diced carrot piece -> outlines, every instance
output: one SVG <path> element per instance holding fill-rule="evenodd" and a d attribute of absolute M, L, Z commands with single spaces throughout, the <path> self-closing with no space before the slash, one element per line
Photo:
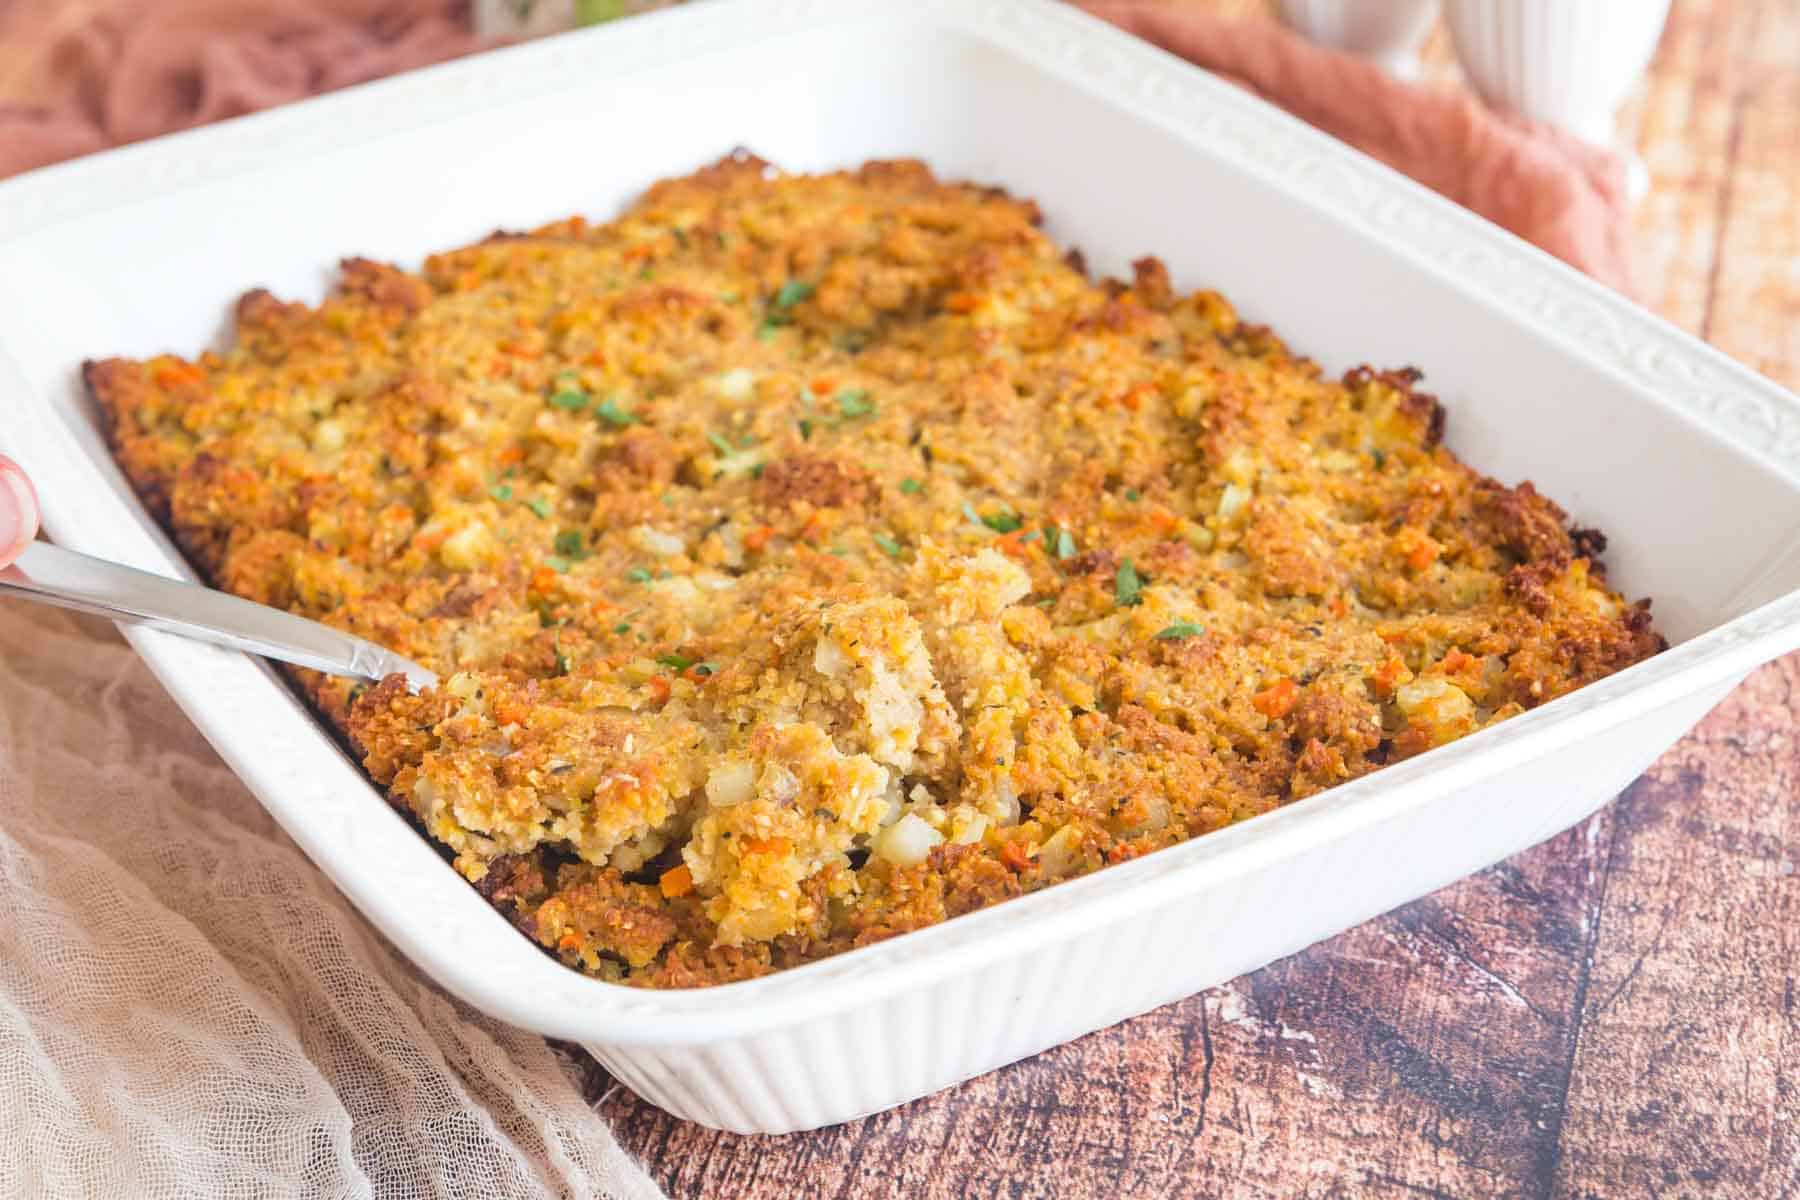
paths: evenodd
<path fill-rule="evenodd" d="M 833 382 L 829 377 L 819 376 L 810 381 L 809 386 L 812 393 L 817 396 L 826 396 L 833 390 Z"/>
<path fill-rule="evenodd" d="M 654 702 L 659 705 L 666 703 L 672 693 L 672 687 L 667 677 L 659 674 L 651 678 L 646 685 Z"/>
<path fill-rule="evenodd" d="M 690 869 L 683 863 L 663 873 L 659 880 L 659 888 L 664 896 L 671 899 L 686 895 L 693 891 L 694 883 Z"/>
<path fill-rule="evenodd" d="M 204 374 L 196 367 L 183 361 L 171 361 L 160 365 L 153 371 L 153 378 L 159 387 L 169 390 L 186 385 L 197 385 L 204 382 Z"/>
<path fill-rule="evenodd" d="M 680 672 L 683 678 L 696 684 L 702 684 L 712 677 L 712 669 L 702 670 L 703 664 L 697 663 Z"/>
<path fill-rule="evenodd" d="M 981 303 L 981 298 L 969 292 L 956 292 L 948 296 L 945 301 L 945 308 L 952 312 L 962 314 L 973 312 Z"/>
<path fill-rule="evenodd" d="M 1016 840 L 1008 840 L 1001 845 L 999 856 L 1004 864 L 1016 872 L 1023 872 L 1030 866 L 1030 859 L 1022 843 Z"/>
<path fill-rule="evenodd" d="M 497 455 L 497 461 L 506 465 L 512 465 L 521 462 L 525 456 L 524 448 L 518 445 L 514 445 L 506 448 Z"/>
<path fill-rule="evenodd" d="M 1373 678 L 1378 693 L 1385 696 L 1393 693 L 1407 669 L 1404 663 L 1398 656 L 1391 658 L 1378 669 Z"/>
<path fill-rule="evenodd" d="M 547 593 L 557 589 L 558 575 L 553 569 L 547 566 L 540 566 L 534 570 L 531 580 L 531 590 L 541 593 Z"/>
<path fill-rule="evenodd" d="M 1181 524 L 1180 518 L 1173 514 L 1161 509 L 1150 514 L 1148 519 L 1151 525 L 1160 532 L 1165 534 L 1174 532 Z"/>
<path fill-rule="evenodd" d="M 1252 706 L 1272 720 L 1279 719 L 1291 711 L 1297 701 L 1299 687 L 1292 678 L 1284 677 L 1252 697 Z"/>
<path fill-rule="evenodd" d="M 1407 553 L 1407 563 L 1414 571 L 1422 571 L 1436 561 L 1440 553 L 1440 548 L 1436 542 L 1426 535 Z"/>
<path fill-rule="evenodd" d="M 1339 592 L 1332 597 L 1328 607 L 1333 616 L 1341 618 L 1348 613 L 1348 601 L 1343 593 Z"/>
<path fill-rule="evenodd" d="M 1459 648 L 1452 647 L 1445 655 L 1442 661 L 1444 669 L 1447 673 L 1456 673 L 1473 664 L 1476 660 Z"/>
<path fill-rule="evenodd" d="M 753 553 L 762 551 L 774 535 L 775 529 L 769 525 L 763 525 L 751 531 L 744 536 L 743 541 L 745 549 Z"/>
<path fill-rule="evenodd" d="M 741 839 L 741 847 L 750 853 L 784 855 L 791 851 L 791 844 L 788 838 L 773 836 L 768 838 L 748 837 Z"/>

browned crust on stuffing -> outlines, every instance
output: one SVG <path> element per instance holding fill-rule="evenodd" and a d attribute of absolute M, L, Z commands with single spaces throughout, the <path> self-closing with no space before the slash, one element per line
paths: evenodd
<path fill-rule="evenodd" d="M 1156 258 L 1098 284 L 1038 232 L 1037 206 L 993 188 L 943 183 L 917 161 L 876 162 L 823 177 L 787 176 L 745 152 L 657 185 L 615 223 L 573 218 L 433 256 L 418 273 L 355 257 L 318 308 L 249 292 L 236 305 L 237 344 L 224 354 L 89 362 L 83 371 L 123 471 L 205 575 L 223 588 L 367 635 L 435 668 L 444 686 L 413 696 L 397 678 L 366 688 L 300 671 L 295 678 L 384 789 L 525 934 L 572 967 L 631 984 L 686 988 L 748 978 L 914 930 L 1235 823 L 1507 718 L 1660 650 L 1647 607 L 1609 591 L 1598 558 L 1606 543 L 1535 489 L 1483 478 L 1442 447 L 1445 412 L 1416 369 L 1357 368 L 1334 380 L 1213 293 L 1182 294 Z"/>

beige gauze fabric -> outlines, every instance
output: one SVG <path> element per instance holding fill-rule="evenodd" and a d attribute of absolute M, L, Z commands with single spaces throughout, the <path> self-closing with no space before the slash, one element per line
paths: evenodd
<path fill-rule="evenodd" d="M 133 1200 L 280 1197 L 569 1197 L 641 1200 L 661 1194 L 586 1104 L 545 1040 L 486 1018 L 435 988 L 380 937 L 274 824 L 109 625 L 0 601 L 0 1148 L 0 1198 L 129 1197 Z"/>

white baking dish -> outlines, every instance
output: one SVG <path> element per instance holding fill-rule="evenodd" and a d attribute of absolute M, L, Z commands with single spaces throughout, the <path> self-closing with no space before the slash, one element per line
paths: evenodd
<path fill-rule="evenodd" d="M 143 631 L 130 635 L 143 656 L 285 828 L 392 941 L 468 1002 L 517 1024 L 581 1042 L 637 1093 L 681 1116 L 734 1130 L 776 1132 L 831 1123 L 899 1103 L 1257 967 L 1531 845 L 1582 818 L 1614 794 L 1755 665 L 1800 644 L 1800 401 L 1530 248 L 1232 88 L 1057 4 L 1017 0 L 724 0 L 469 60 L 0 184 L 0 439 L 39 479 L 51 534 L 68 545 L 175 575 L 187 571 L 112 467 L 76 383 L 84 356 L 195 350 L 217 337 L 233 297 L 254 283 L 311 300 L 343 253 L 400 259 L 576 211 L 605 216 L 646 183 L 744 144 L 785 165 L 808 169 L 916 153 L 947 174 L 995 181 L 1042 201 L 1051 232 L 1111 271 L 1145 250 L 1163 255 L 1181 286 L 1215 286 L 1334 370 L 1360 362 L 1421 365 L 1450 410 L 1449 443 L 1476 466 L 1508 480 L 1528 477 L 1613 538 L 1612 576 L 1628 595 L 1651 594 L 1670 652 L 1493 730 L 1198 841 L 893 941 L 766 979 L 680 994 L 625 990 L 566 971 L 518 935 L 395 814 L 267 667 L 248 658 Z"/>

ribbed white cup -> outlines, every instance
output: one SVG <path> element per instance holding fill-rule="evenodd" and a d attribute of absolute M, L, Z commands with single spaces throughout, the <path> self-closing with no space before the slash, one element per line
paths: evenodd
<path fill-rule="evenodd" d="M 1458 56 L 1473 87 L 1490 104 L 1560 126 L 1598 145 L 1612 142 L 1614 112 L 1653 54 L 1668 14 L 1670 0 L 1445 0 L 1445 13 Z"/>
<path fill-rule="evenodd" d="M 1438 0 L 1279 0 L 1278 7 L 1282 20 L 1309 40 L 1321 45 L 1370 58 L 1397 75 L 1410 76 L 1417 71 L 1416 51 L 1432 27 L 1438 8 Z"/>

